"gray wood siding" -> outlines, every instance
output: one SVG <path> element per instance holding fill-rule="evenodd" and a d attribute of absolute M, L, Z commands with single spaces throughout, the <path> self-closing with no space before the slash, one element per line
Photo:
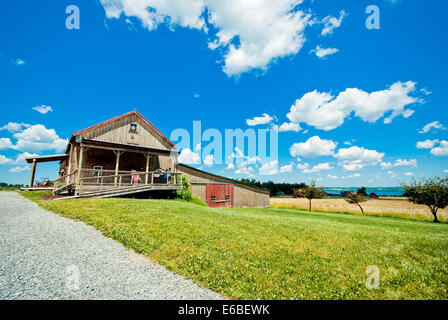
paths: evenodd
<path fill-rule="evenodd" d="M 206 172 L 195 170 L 182 165 L 178 165 L 177 170 L 186 176 L 192 184 L 192 190 L 194 194 L 198 196 L 201 200 L 206 201 L 206 183 L 230 183 L 234 184 L 234 207 L 260 207 L 265 208 L 270 206 L 270 196 L 268 191 L 263 190 L 250 187 L 236 183 L 232 180 L 227 178 L 215 176 Z"/>
<path fill-rule="evenodd" d="M 135 145 L 140 146 L 167 149 L 173 148 L 155 129 L 142 120 L 142 118 L 135 114 L 132 114 L 128 116 L 99 126 L 91 129 L 87 129 L 79 134 L 79 136 L 84 138 L 98 141 L 125 144 L 132 144 L 130 138 L 132 136 L 136 136 Z M 135 123 L 138 125 L 136 134 L 130 132 L 130 127 L 131 123 Z"/>

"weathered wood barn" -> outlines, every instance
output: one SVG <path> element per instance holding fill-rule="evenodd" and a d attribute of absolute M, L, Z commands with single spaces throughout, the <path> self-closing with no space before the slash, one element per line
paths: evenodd
<path fill-rule="evenodd" d="M 60 168 L 57 179 L 53 186 L 53 193 L 57 195 L 65 195 L 71 198 L 80 198 L 95 197 L 99 198 L 140 194 L 152 194 L 158 192 L 171 193 L 182 188 L 182 176 L 186 176 L 191 183 L 193 193 L 206 202 L 210 207 L 269 207 L 269 191 L 243 185 L 231 179 L 205 172 L 184 164 L 177 164 L 178 151 L 173 143 L 136 110 L 77 132 L 71 136 L 65 154 L 28 158 L 27 162 L 32 164 L 32 168 L 29 187 L 33 189 L 35 173 L 37 164 L 43 162 L 60 161 Z"/>

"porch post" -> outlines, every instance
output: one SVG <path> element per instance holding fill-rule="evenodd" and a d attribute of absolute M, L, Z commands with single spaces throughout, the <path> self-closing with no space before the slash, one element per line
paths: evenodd
<path fill-rule="evenodd" d="M 114 152 L 116 155 L 116 161 L 115 176 L 116 176 L 118 175 L 119 171 L 120 157 L 122 153 L 121 151 L 114 151 Z M 117 179 L 118 181 L 117 177 L 116 177 L 114 179 L 114 186 L 118 185 L 117 184 Z"/>
<path fill-rule="evenodd" d="M 70 152 L 68 162 L 68 172 L 66 172 L 67 177 L 66 180 L 66 184 L 72 183 L 70 182 L 71 178 L 70 173 L 71 175 L 72 161 L 73 150 L 73 146 L 74 145 L 70 144 Z"/>
<path fill-rule="evenodd" d="M 36 159 L 33 159 L 32 169 L 31 171 L 30 182 L 29 186 L 30 188 L 33 187 L 35 176 L 36 166 L 37 164 Z"/>
<path fill-rule="evenodd" d="M 145 185 L 149 184 L 148 183 L 148 177 L 150 164 L 150 160 L 152 155 L 150 154 L 145 154 L 146 158 L 146 170 L 145 181 Z"/>
<path fill-rule="evenodd" d="M 78 172 L 77 178 L 77 182 L 78 186 L 80 184 L 81 174 L 82 172 L 83 156 L 85 149 L 85 147 L 83 146 L 81 146 L 79 154 Z"/>

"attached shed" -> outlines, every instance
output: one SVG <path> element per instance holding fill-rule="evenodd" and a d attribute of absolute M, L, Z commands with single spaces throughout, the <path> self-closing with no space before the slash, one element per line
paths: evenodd
<path fill-rule="evenodd" d="M 192 186 L 192 192 L 204 201 L 211 207 L 270 207 L 270 194 L 268 190 L 248 186 L 234 180 L 200 170 L 184 164 L 177 164 L 177 172 L 181 173 L 188 178 Z"/>

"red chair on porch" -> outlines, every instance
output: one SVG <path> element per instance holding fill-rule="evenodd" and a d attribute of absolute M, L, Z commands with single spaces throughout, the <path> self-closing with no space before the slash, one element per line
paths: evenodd
<path fill-rule="evenodd" d="M 140 176 L 141 175 L 135 174 L 137 172 L 134 170 L 132 170 L 132 182 L 135 186 L 136 185 L 140 182 L 142 182 L 142 180 Z"/>

